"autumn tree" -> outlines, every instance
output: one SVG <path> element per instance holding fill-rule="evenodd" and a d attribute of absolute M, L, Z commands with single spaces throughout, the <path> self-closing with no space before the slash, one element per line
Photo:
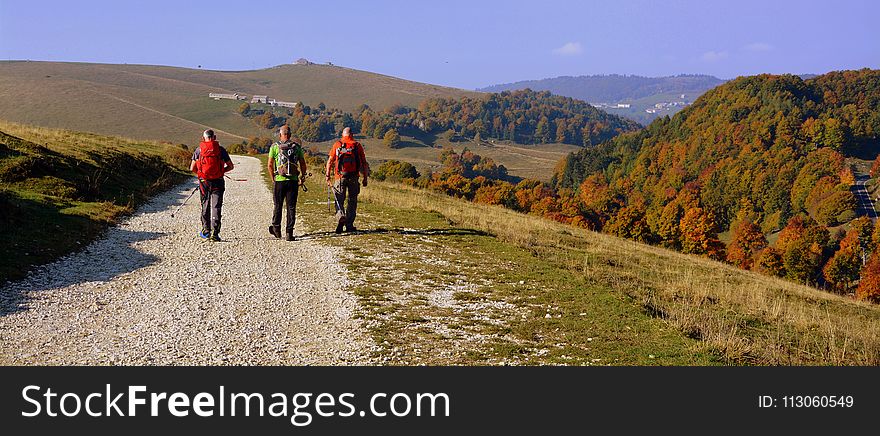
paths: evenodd
<path fill-rule="evenodd" d="M 384 162 L 371 172 L 370 177 L 382 181 L 401 182 L 407 179 L 417 179 L 420 175 L 416 168 L 411 164 L 407 162 L 403 162 L 396 160 L 391 160 Z"/>
<path fill-rule="evenodd" d="M 854 228 L 849 231 L 840 243 L 840 247 L 827 263 L 823 269 L 823 275 L 826 281 L 830 283 L 835 290 L 842 293 L 846 291 L 852 283 L 859 279 L 859 272 L 862 266 L 861 257 L 862 248 L 860 242 L 860 229 Z"/>
<path fill-rule="evenodd" d="M 610 234 L 643 243 L 648 243 L 652 241 L 653 236 L 646 220 L 644 207 L 635 205 L 624 207 L 619 210 L 605 227 L 604 231 Z"/>
<path fill-rule="evenodd" d="M 751 269 L 753 264 L 755 254 L 767 246 L 767 241 L 759 226 L 747 219 L 740 220 L 734 229 L 731 243 L 728 247 L 727 261 L 740 268 L 747 269 Z"/>
<path fill-rule="evenodd" d="M 876 303 L 880 303 L 880 256 L 876 253 L 871 256 L 861 273 L 861 278 L 855 294 L 858 299 Z"/>
<path fill-rule="evenodd" d="M 389 129 L 384 135 L 383 139 L 383 143 L 386 147 L 393 148 L 398 148 L 401 143 L 401 139 L 399 133 L 394 129 Z"/>
<path fill-rule="evenodd" d="M 247 102 L 243 102 L 237 109 L 238 113 L 244 116 L 248 116 L 249 115 L 251 111 L 251 107 L 249 103 Z"/>
<path fill-rule="evenodd" d="M 681 220 L 680 225 L 682 252 L 692 254 L 704 255 L 713 259 L 719 260 L 724 257 L 724 251 L 723 244 L 718 240 L 714 218 L 711 213 L 701 208 L 692 208 L 687 210 Z"/>
<path fill-rule="evenodd" d="M 771 247 L 768 247 L 757 254 L 755 265 L 758 270 L 766 274 L 778 277 L 785 277 L 785 268 L 781 252 L 775 248 Z"/>

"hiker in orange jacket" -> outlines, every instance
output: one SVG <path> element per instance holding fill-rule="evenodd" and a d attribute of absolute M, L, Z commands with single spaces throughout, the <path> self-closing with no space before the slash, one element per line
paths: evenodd
<path fill-rule="evenodd" d="M 344 127 L 341 139 L 335 143 L 330 150 L 325 173 L 328 186 L 332 186 L 336 199 L 338 223 L 335 232 L 342 233 L 344 227 L 346 231 L 353 232 L 357 230 L 354 225 L 357 207 L 357 197 L 360 191 L 360 186 L 358 182 L 358 173 L 363 175 L 362 185 L 366 188 L 370 169 L 366 159 L 363 146 L 353 139 L 349 127 Z M 348 197 L 348 204 L 344 203 L 346 196 Z"/>
<path fill-rule="evenodd" d="M 203 132 L 203 140 L 193 154 L 190 170 L 197 174 L 199 181 L 199 188 L 201 200 L 201 215 L 202 229 L 199 234 L 201 238 L 213 241 L 220 241 L 219 235 L 221 224 L 221 212 L 225 187 L 224 174 L 234 169 L 234 165 L 228 153 L 217 141 L 213 130 L 209 129 Z"/>

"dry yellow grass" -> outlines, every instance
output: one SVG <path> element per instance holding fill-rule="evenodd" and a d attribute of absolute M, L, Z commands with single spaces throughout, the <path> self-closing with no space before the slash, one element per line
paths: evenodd
<path fill-rule="evenodd" d="M 809 287 L 743 270 L 721 263 L 578 228 L 492 206 L 480 205 L 401 185 L 375 183 L 362 192 L 364 200 L 400 208 L 415 208 L 440 213 L 459 226 L 484 231 L 580 274 L 596 285 L 610 287 L 641 302 L 647 312 L 662 318 L 686 335 L 700 340 L 701 345 L 720 354 L 728 363 L 743 364 L 799 365 L 880 365 L 880 307 L 856 301 Z"/>

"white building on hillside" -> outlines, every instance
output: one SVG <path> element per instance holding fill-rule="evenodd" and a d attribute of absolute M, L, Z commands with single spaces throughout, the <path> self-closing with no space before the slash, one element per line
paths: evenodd
<path fill-rule="evenodd" d="M 261 103 L 268 104 L 268 100 L 269 100 L 267 95 L 254 95 L 250 102 L 251 103 Z"/>
<path fill-rule="evenodd" d="M 246 96 L 236 93 L 232 94 L 222 93 L 209 93 L 209 98 L 212 98 L 216 100 L 222 99 L 241 100 L 246 100 Z"/>
<path fill-rule="evenodd" d="M 297 103 L 293 102 L 275 101 L 274 105 L 282 107 L 295 108 L 297 105 Z"/>

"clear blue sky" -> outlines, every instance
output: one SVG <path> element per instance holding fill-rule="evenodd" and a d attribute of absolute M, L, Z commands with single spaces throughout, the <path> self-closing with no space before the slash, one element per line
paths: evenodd
<path fill-rule="evenodd" d="M 821 73 L 838 69 L 880 68 L 880 2 L 870 0 L 652 1 L 475 1 L 331 1 L 323 0 L 256 2 L 234 1 L 0 1 L 0 59 L 17 59 L 152 64 L 232 70 L 261 68 L 290 62 L 300 57 L 420 81 L 470 89 L 505 82 L 568 75 L 621 73 L 653 76 L 704 72 L 724 78 L 760 73 Z"/>

